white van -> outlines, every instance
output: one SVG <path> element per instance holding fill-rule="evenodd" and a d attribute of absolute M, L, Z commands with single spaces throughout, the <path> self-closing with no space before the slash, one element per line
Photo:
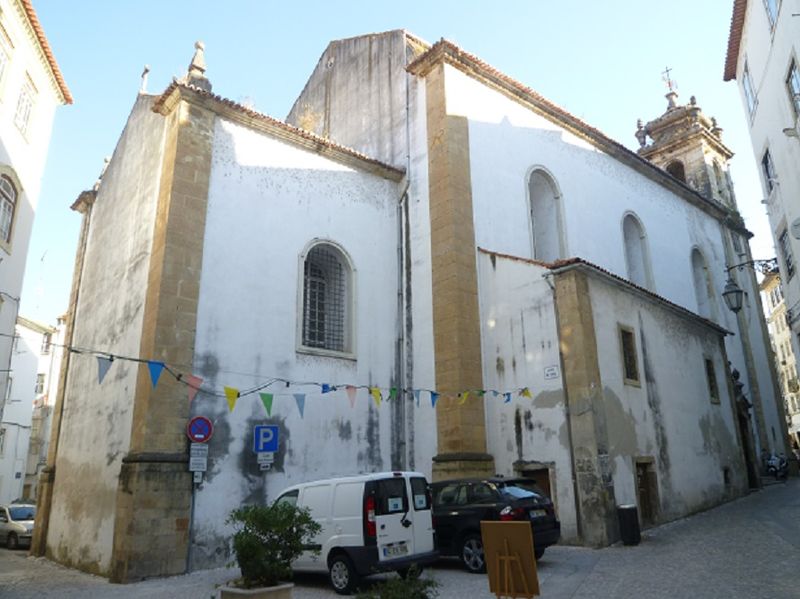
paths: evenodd
<path fill-rule="evenodd" d="M 439 557 L 434 547 L 434 529 L 432 524 L 431 501 L 428 482 L 423 474 L 415 472 L 386 472 L 316 481 L 295 485 L 282 492 L 275 503 L 285 502 L 308 508 L 312 516 L 323 528 L 314 540 L 314 548 L 321 551 L 317 554 L 307 550 L 292 564 L 295 571 L 328 571 L 333 588 L 340 594 L 350 594 L 355 590 L 361 577 L 380 571 L 396 571 L 402 576 L 407 576 L 412 565 L 419 570 Z"/>

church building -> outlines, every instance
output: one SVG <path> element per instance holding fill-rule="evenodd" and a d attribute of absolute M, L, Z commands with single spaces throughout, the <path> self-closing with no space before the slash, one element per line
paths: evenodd
<path fill-rule="evenodd" d="M 70 351 L 54 415 L 54 435 L 41 485 L 34 553 L 123 582 L 223 565 L 231 558 L 228 512 L 244 504 L 269 502 L 290 484 L 326 477 L 398 469 L 421 471 L 432 480 L 482 475 L 529 476 L 549 489 L 562 523 L 562 542 L 600 547 L 619 540 L 616 505 L 636 503 L 644 527 L 666 522 L 740 496 L 758 483 L 757 457 L 762 450 L 785 450 L 786 430 L 755 275 L 748 267 L 750 235 L 736 209 L 720 127 L 692 99 L 684 106 L 668 93 L 664 114 L 638 127 L 639 151 L 633 151 L 445 39 L 430 45 L 402 29 L 331 42 L 284 122 L 214 94 L 200 43 L 186 75 L 157 96 L 140 92 L 101 182 L 75 201 L 83 219 L 67 332 Z M 254 448 L 254 430 L 264 425 L 276 426 L 276 449 L 266 462 Z M 187 424 L 199 416 L 209 421 L 206 456 L 187 439 Z M 739 312 L 727 310 L 721 294 L 733 284 L 742 295 Z M 200 458 L 206 471 L 189 472 Z"/>

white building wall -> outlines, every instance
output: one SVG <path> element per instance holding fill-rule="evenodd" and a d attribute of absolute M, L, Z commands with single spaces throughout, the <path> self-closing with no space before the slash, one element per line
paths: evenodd
<path fill-rule="evenodd" d="M 17 187 L 17 204 L 10 245 L 0 242 L 0 334 L 13 335 L 17 316 L 28 247 L 56 107 L 62 103 L 53 82 L 49 65 L 43 61 L 38 42 L 18 0 L 3 2 L 0 14 L 0 24 L 7 34 L 4 43 L 10 58 L 0 78 L 0 174 L 8 175 Z M 27 131 L 24 135 L 13 122 L 22 85 L 29 78 L 38 91 Z M 7 377 L 11 355 L 11 337 L 0 337 L 0 414 L 7 383 Z"/>
<path fill-rule="evenodd" d="M 145 297 L 163 150 L 164 117 L 152 112 L 153 96 L 139 96 L 103 178 L 92 212 L 72 341 L 73 346 L 135 357 L 139 355 Z M 129 449 L 134 395 L 137 376 L 146 366 L 123 360 L 114 361 L 102 384 L 98 384 L 98 362 L 94 354 L 72 354 L 67 376 L 47 548 L 61 563 L 100 573 L 107 573 L 110 565 L 118 481 L 122 459 Z M 97 523 L 88 528 L 86 522 Z"/>
<path fill-rule="evenodd" d="M 543 277 L 549 270 L 530 263 L 502 258 L 478 252 L 478 280 L 480 295 L 481 335 L 484 386 L 488 391 L 485 395 L 487 443 L 489 453 L 494 456 L 497 473 L 506 476 L 519 475 L 514 469 L 515 462 L 536 462 L 549 466 L 551 481 L 551 492 L 562 526 L 562 539 L 574 542 L 578 537 L 570 449 L 570 439 L 566 419 L 557 327 L 552 289 Z M 526 386 L 530 389 L 532 398 L 520 397 L 518 391 Z M 505 401 L 504 392 L 512 392 L 510 403 Z"/>
<path fill-rule="evenodd" d="M 319 384 L 378 386 L 386 397 L 389 387 L 396 386 L 398 314 L 398 207 L 403 185 L 359 171 L 220 118 L 215 126 L 193 372 L 204 379 L 203 387 L 220 391 L 225 386 L 248 390 L 278 378 L 293 382 L 290 387 L 279 381 L 264 390 L 275 394 L 271 417 L 267 415 L 258 393 L 242 396 L 231 413 L 224 397 L 199 393 L 192 405 L 192 413 L 210 416 L 216 425 L 210 444 L 209 469 L 195 496 L 192 568 L 221 563 L 230 532 L 224 522 L 230 510 L 244 503 L 272 501 L 285 487 L 305 480 L 392 469 L 405 419 L 401 405 L 385 400 L 377 407 L 365 388 L 358 389 L 355 405 L 351 407 L 344 387 L 323 396 Z M 297 351 L 304 250 L 315 240 L 333 241 L 351 258 L 355 273 L 355 359 L 332 357 Z M 260 472 L 251 446 L 255 424 L 279 424 L 281 443 L 272 471 Z M 293 393 L 306 393 L 305 413 L 301 418 Z M 420 405 L 419 412 L 434 413 L 429 403 Z M 405 410 L 413 409 L 413 401 L 405 401 Z"/>

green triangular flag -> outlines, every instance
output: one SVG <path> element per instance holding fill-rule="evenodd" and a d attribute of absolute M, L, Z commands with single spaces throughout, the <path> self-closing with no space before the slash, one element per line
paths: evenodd
<path fill-rule="evenodd" d="M 268 416 L 271 416 L 271 412 L 273 400 L 273 394 L 269 393 L 260 393 L 260 396 Z"/>

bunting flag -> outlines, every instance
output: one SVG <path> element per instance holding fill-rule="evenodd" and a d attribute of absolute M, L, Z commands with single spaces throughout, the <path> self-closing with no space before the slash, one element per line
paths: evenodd
<path fill-rule="evenodd" d="M 396 387 L 391 387 L 390 390 L 388 400 L 394 400 L 397 398 L 398 390 Z"/>
<path fill-rule="evenodd" d="M 524 387 L 520 392 L 520 396 L 532 399 L 532 395 L 528 387 Z"/>
<path fill-rule="evenodd" d="M 114 359 L 112 358 L 97 356 L 98 366 L 98 379 L 100 385 L 103 381 Z"/>
<path fill-rule="evenodd" d="M 150 375 L 153 388 L 155 388 L 162 372 L 165 366 L 163 362 L 152 361 L 148 361 L 148 367 Z"/>
<path fill-rule="evenodd" d="M 268 416 L 271 416 L 271 412 L 273 401 L 273 394 L 269 393 L 261 393 L 259 394 Z"/>
<path fill-rule="evenodd" d="M 478 390 L 477 392 L 476 390 L 476 395 L 481 398 L 483 398 L 485 395 L 486 391 L 484 390 Z"/>
<path fill-rule="evenodd" d="M 470 392 L 466 391 L 459 394 L 459 405 L 463 405 L 467 400 L 469 393 Z"/>
<path fill-rule="evenodd" d="M 413 389 L 413 394 L 415 401 L 416 406 L 419 407 L 420 403 L 420 398 L 421 390 L 417 389 Z"/>
<path fill-rule="evenodd" d="M 332 387 L 328 384 L 324 383 L 321 385 L 322 392 L 321 390 L 322 394 L 325 394 L 330 392 L 336 388 Z"/>
<path fill-rule="evenodd" d="M 500 394 L 500 392 L 496 390 L 491 390 L 493 397 L 498 397 Z"/>
<path fill-rule="evenodd" d="M 346 387 L 346 392 L 352 409 L 354 407 L 356 399 L 357 390 L 356 386 L 348 385 Z"/>
<path fill-rule="evenodd" d="M 504 398 L 504 403 L 510 403 L 512 394 L 511 392 L 507 392 L 503 394 L 505 399 Z"/>
<path fill-rule="evenodd" d="M 203 381 L 203 379 L 194 375 L 190 374 L 183 377 L 183 380 L 185 380 L 188 386 L 188 398 L 190 405 L 195 397 Z"/>
<path fill-rule="evenodd" d="M 431 404 L 434 408 L 439 397 L 439 393 L 438 393 L 431 391 L 430 394 Z"/>
<path fill-rule="evenodd" d="M 229 412 L 232 412 L 239 396 L 239 390 L 235 388 L 224 386 L 224 391 L 228 404 L 229 408 Z"/>
<path fill-rule="evenodd" d="M 376 406 L 380 406 L 380 405 L 382 398 L 381 392 L 379 388 L 377 387 L 371 387 L 370 386 L 369 391 L 375 402 Z"/>
<path fill-rule="evenodd" d="M 293 394 L 297 404 L 298 409 L 300 413 L 301 418 L 305 417 L 304 416 L 304 408 L 305 404 L 306 394 L 302 393 Z"/>

